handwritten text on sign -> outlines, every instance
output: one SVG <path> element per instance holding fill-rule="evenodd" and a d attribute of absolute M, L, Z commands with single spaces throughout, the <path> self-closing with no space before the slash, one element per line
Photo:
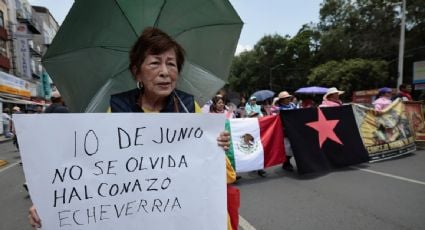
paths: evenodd
<path fill-rule="evenodd" d="M 222 229 L 226 229 L 225 163 L 223 150 L 217 146 L 216 139 L 224 127 L 224 117 L 216 115 L 180 114 L 44 114 L 40 115 L 18 115 L 15 119 L 24 167 L 26 177 L 32 199 L 42 220 L 43 229 Z"/>

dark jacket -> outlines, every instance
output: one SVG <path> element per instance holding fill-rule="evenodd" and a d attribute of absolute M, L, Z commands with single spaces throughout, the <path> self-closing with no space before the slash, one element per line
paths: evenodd
<path fill-rule="evenodd" d="M 110 100 L 111 112 L 144 112 L 137 103 L 140 95 L 140 89 L 134 89 L 129 91 L 128 91 L 113 95 L 112 95 Z M 179 90 L 174 90 L 175 94 L 173 93 L 167 97 L 166 105 L 160 112 L 170 113 L 175 112 L 180 112 L 184 114 L 185 110 L 181 104 L 178 99 L 179 98 L 190 113 L 195 113 L 195 108 L 194 97 L 191 95 Z"/>
<path fill-rule="evenodd" d="M 48 107 L 46 108 L 44 112 L 47 113 L 69 113 L 69 112 L 68 108 L 60 103 L 54 103 L 52 104 Z"/>

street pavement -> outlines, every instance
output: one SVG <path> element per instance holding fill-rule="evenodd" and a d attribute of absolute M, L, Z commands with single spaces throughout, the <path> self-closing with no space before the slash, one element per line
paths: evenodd
<path fill-rule="evenodd" d="M 241 193 L 241 202 L 240 215 L 255 229 L 267 230 L 288 229 L 313 229 L 317 230 L 326 229 L 374 230 L 379 229 L 393 230 L 412 229 L 425 229 L 425 151 L 421 150 L 402 158 L 371 164 L 364 164 L 330 172 L 323 174 L 300 176 L 295 173 L 284 172 L 279 166 L 266 171 L 270 174 L 265 178 L 260 178 L 253 173 L 241 174 L 243 178 L 238 183 Z"/>
<path fill-rule="evenodd" d="M 406 229 L 425 229 L 425 151 L 421 150 L 402 158 L 371 164 L 364 164 L 320 174 L 301 176 L 295 173 L 288 173 L 277 167 L 267 169 L 268 175 L 265 179 L 253 173 L 244 173 L 237 185 L 241 191 L 240 229 L 247 230 L 313 229 L 317 230 L 348 229 L 353 230 L 360 229 L 364 230 L 371 229 L 401 230 Z M 27 193 L 22 186 L 24 179 L 22 167 L 19 163 L 19 152 L 15 150 L 11 142 L 0 144 L 0 159 L 9 161 L 7 165 L 0 167 L 0 230 L 24 230 L 31 229 L 27 220 L 28 208 L 32 204 Z"/>
<path fill-rule="evenodd" d="M 0 144 L 0 159 L 7 161 L 6 165 L 0 167 L 0 230 L 28 230 L 33 229 L 29 226 L 27 217 L 28 215 L 28 209 L 31 204 L 28 194 L 22 185 L 25 181 L 22 167 L 19 163 L 20 159 L 19 153 L 10 141 Z"/>

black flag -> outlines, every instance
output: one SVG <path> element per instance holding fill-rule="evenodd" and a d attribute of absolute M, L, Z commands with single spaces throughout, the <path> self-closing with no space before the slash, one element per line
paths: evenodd
<path fill-rule="evenodd" d="M 369 158 L 368 154 L 363 144 L 355 119 L 351 105 L 345 105 L 347 106 L 302 109 L 281 111 L 280 115 L 284 126 L 285 136 L 289 138 L 299 173 L 309 173 L 323 171 L 333 168 L 340 167 L 367 162 Z"/>

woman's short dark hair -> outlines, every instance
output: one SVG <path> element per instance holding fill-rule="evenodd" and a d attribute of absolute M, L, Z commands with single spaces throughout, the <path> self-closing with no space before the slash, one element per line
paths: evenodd
<path fill-rule="evenodd" d="M 129 68 L 133 75 L 135 75 L 139 73 L 141 65 L 145 59 L 147 55 L 157 55 L 167 51 L 170 49 L 174 49 L 176 56 L 177 67 L 179 72 L 181 71 L 184 61 L 184 56 L 185 52 L 183 48 L 172 38 L 169 35 L 157 28 L 152 27 L 148 27 L 144 29 L 141 35 L 133 46 L 130 52 L 130 63 Z"/>

